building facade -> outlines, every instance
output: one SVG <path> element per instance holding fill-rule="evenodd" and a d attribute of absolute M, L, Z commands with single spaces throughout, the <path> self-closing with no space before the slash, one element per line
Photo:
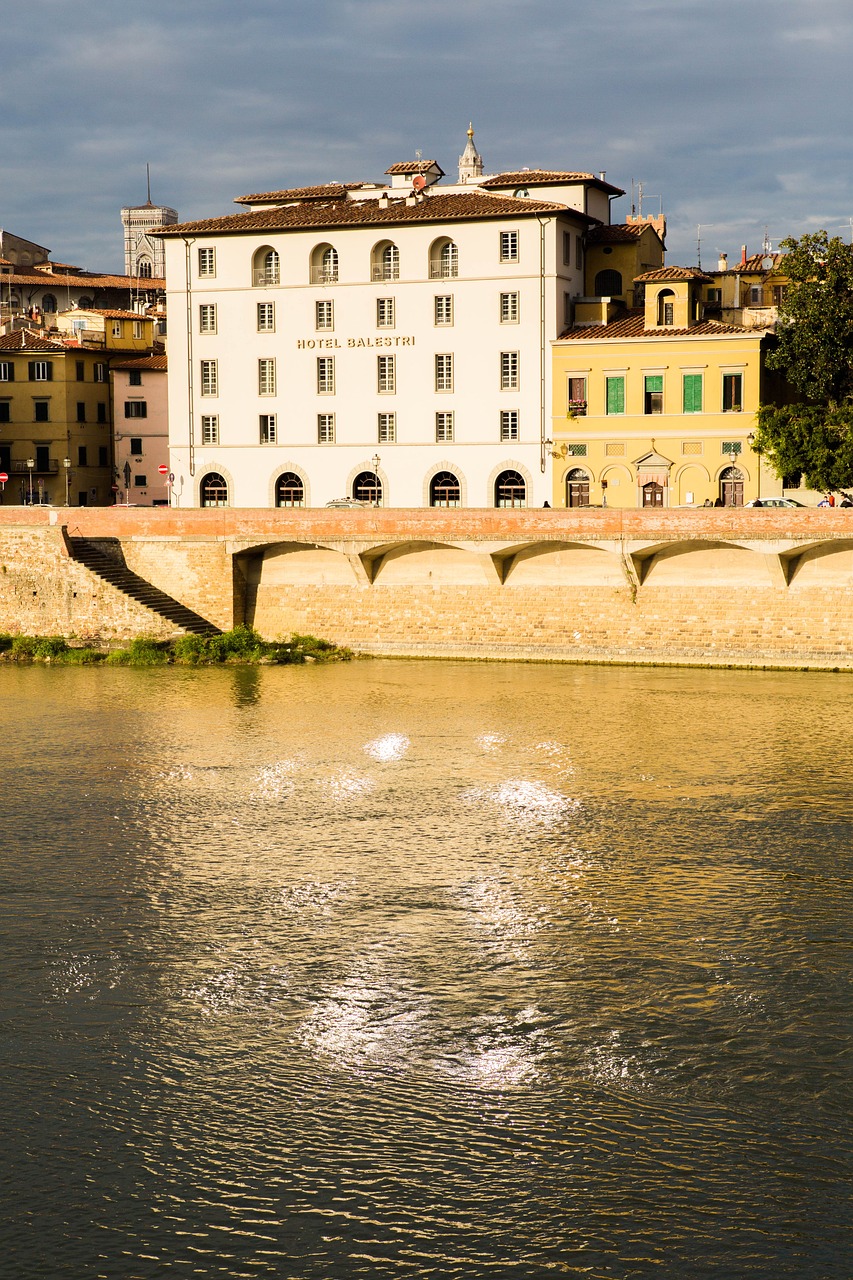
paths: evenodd
<path fill-rule="evenodd" d="M 115 468 L 121 503 L 145 506 L 165 506 L 169 504 L 168 466 L 169 462 L 168 422 L 167 359 L 165 353 L 160 352 L 111 361 L 110 368 L 115 420 L 114 440 Z M 167 468 L 166 475 L 159 472 L 160 465 Z"/>
<path fill-rule="evenodd" d="M 610 201 L 622 192 L 594 174 L 529 170 L 484 177 L 470 130 L 457 182 L 444 184 L 436 161 L 420 160 L 389 166 L 389 183 L 330 184 L 240 197 L 241 214 L 164 228 L 168 305 L 171 312 L 169 399 L 170 448 L 177 506 L 317 506 L 344 499 L 403 507 L 541 505 L 551 497 L 550 460 L 545 442 L 550 430 L 551 368 L 549 349 L 585 288 L 585 243 L 589 228 L 609 224 Z"/>

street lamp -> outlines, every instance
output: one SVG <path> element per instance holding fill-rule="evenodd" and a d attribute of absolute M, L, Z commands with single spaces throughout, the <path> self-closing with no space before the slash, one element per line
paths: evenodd
<path fill-rule="evenodd" d="M 373 466 L 375 480 L 374 495 L 374 506 L 380 506 L 379 496 L 380 492 L 379 483 L 379 468 L 381 459 L 377 452 L 373 457 L 371 461 Z"/>
<path fill-rule="evenodd" d="M 35 459 L 31 458 L 28 458 L 26 463 L 28 470 L 29 481 L 28 484 L 28 497 L 29 505 L 32 505 L 33 499 L 33 493 L 32 482 L 33 470 L 35 466 Z"/>
<path fill-rule="evenodd" d="M 63 464 L 65 471 L 65 504 L 67 508 L 70 504 L 70 470 L 72 463 L 71 457 L 65 457 L 63 460 Z"/>

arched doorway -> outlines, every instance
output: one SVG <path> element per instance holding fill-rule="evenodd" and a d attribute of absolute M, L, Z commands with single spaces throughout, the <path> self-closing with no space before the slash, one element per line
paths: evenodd
<path fill-rule="evenodd" d="M 278 477 L 276 484 L 276 507 L 301 507 L 305 505 L 304 496 L 304 484 L 300 477 L 291 472 L 286 472 Z"/>
<path fill-rule="evenodd" d="M 622 286 L 622 276 L 620 272 L 611 268 L 599 271 L 596 275 L 594 285 L 594 292 L 596 297 L 613 296 L 621 296 L 623 291 Z"/>
<path fill-rule="evenodd" d="M 657 297 L 657 324 L 660 326 L 670 326 L 674 324 L 674 305 L 675 295 L 673 290 L 665 289 L 660 291 Z"/>
<path fill-rule="evenodd" d="M 663 499 L 664 491 L 663 487 L 659 482 L 651 481 L 642 485 L 642 504 L 644 508 L 651 507 L 663 507 L 664 503 Z"/>
<path fill-rule="evenodd" d="M 720 476 L 720 497 L 724 507 L 738 507 L 743 506 L 743 495 L 744 475 L 737 467 L 731 466 L 723 470 Z"/>
<path fill-rule="evenodd" d="M 517 471 L 507 470 L 499 474 L 495 483 L 495 506 L 501 508 L 526 506 L 526 485 L 524 479 Z"/>
<path fill-rule="evenodd" d="M 589 506 L 589 498 L 590 478 L 587 472 L 580 468 L 574 468 L 566 475 L 566 504 L 568 508 Z"/>
<path fill-rule="evenodd" d="M 375 506 L 382 505 L 382 485 L 381 481 L 375 472 L 366 471 L 357 475 L 353 483 L 353 499 Z"/>
<path fill-rule="evenodd" d="M 430 506 L 435 507 L 459 507 L 461 503 L 461 490 L 458 478 L 448 471 L 442 471 L 435 475 L 430 483 Z"/>
<path fill-rule="evenodd" d="M 228 486 L 226 480 L 218 473 L 209 473 L 203 477 L 200 487 L 200 507 L 224 507 L 228 505 Z"/>

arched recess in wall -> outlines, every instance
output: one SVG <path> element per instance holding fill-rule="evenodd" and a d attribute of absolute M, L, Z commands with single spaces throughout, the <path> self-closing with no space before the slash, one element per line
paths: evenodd
<path fill-rule="evenodd" d="M 523 480 L 525 487 L 525 500 L 523 505 L 530 506 L 533 500 L 533 486 L 532 477 L 527 467 L 515 459 L 509 457 L 494 467 L 487 479 L 483 505 L 492 508 L 496 507 L 496 487 L 499 477 L 504 473 L 515 472 Z"/>
<path fill-rule="evenodd" d="M 371 280 L 377 282 L 395 280 L 399 278 L 400 258 L 399 249 L 395 242 L 388 240 L 383 240 L 373 247 L 371 255 Z"/>
<path fill-rule="evenodd" d="M 747 586 L 761 588 L 771 588 L 775 586 L 764 555 L 750 549 L 721 541 L 717 542 L 687 542 L 668 546 L 641 560 L 641 579 L 644 585 L 659 587 L 681 587 L 695 589 L 707 587 L 719 588 Z"/>
<path fill-rule="evenodd" d="M 606 483 L 606 491 L 607 505 L 615 507 L 634 507 L 636 503 L 636 483 L 634 475 L 627 465 L 615 463 L 607 466 L 602 470 L 601 477 L 602 486 Z"/>
<path fill-rule="evenodd" d="M 433 466 L 425 473 L 422 488 L 422 503 L 423 507 L 432 506 L 431 497 L 433 481 L 438 475 L 445 472 L 456 476 L 459 482 L 460 496 L 458 505 L 464 507 L 468 505 L 467 481 L 465 475 L 455 462 L 445 458 Z"/>
<path fill-rule="evenodd" d="M 44 313 L 49 314 L 57 313 L 57 300 L 54 294 L 46 293 L 42 297 L 41 306 Z"/>
<path fill-rule="evenodd" d="M 229 471 L 215 461 L 204 464 L 200 469 L 195 481 L 196 487 L 196 503 L 197 507 L 231 506 L 235 505 L 235 495 L 233 477 Z"/>
<path fill-rule="evenodd" d="M 280 284 L 280 260 L 278 252 L 268 244 L 256 249 L 252 261 L 252 277 L 253 285 L 260 287 Z"/>
<path fill-rule="evenodd" d="M 657 295 L 657 324 L 660 326 L 672 326 L 674 323 L 674 308 L 675 294 L 673 290 L 669 289 L 661 289 Z"/>
<path fill-rule="evenodd" d="M 375 468 L 371 459 L 364 459 L 360 465 L 356 465 L 350 470 L 346 484 L 346 493 L 348 497 L 356 498 L 356 489 L 365 495 L 376 492 L 376 484 L 378 480 L 378 504 L 384 506 L 390 505 L 390 498 L 387 477 L 381 466 Z M 364 496 L 356 500 L 374 502 L 372 497 Z"/>
<path fill-rule="evenodd" d="M 429 248 L 429 279 L 449 279 L 458 277 L 458 249 L 456 243 L 448 237 L 444 236 L 435 240 Z"/>
<path fill-rule="evenodd" d="M 709 501 L 713 503 L 714 494 L 710 492 L 712 487 L 711 474 L 704 464 L 693 461 L 679 465 L 671 479 L 671 488 L 674 504 L 678 505 L 696 501 L 699 493 L 709 497 Z M 693 498 L 689 498 L 687 494 L 694 494 Z"/>
<path fill-rule="evenodd" d="M 573 465 L 565 469 L 563 480 L 565 504 L 568 508 L 588 506 L 590 499 L 590 487 L 593 481 L 592 471 L 586 466 Z"/>
<path fill-rule="evenodd" d="M 541 542 L 519 548 L 504 569 L 504 583 L 506 587 L 547 586 L 561 587 L 590 586 L 625 587 L 625 575 L 620 556 L 609 550 L 600 547 L 568 542 Z"/>
<path fill-rule="evenodd" d="M 612 268 L 600 270 L 596 275 L 594 285 L 594 294 L 598 297 L 606 297 L 621 296 L 623 292 L 622 276 L 620 272 Z"/>
<path fill-rule="evenodd" d="M 286 462 L 272 475 L 269 485 L 269 505 L 275 507 L 310 507 L 310 496 L 308 479 L 303 469 L 294 463 Z"/>
<path fill-rule="evenodd" d="M 337 283 L 339 276 L 339 260 L 338 253 L 334 246 L 326 241 L 317 245 L 312 251 L 310 261 L 310 272 L 311 282 L 320 284 Z"/>

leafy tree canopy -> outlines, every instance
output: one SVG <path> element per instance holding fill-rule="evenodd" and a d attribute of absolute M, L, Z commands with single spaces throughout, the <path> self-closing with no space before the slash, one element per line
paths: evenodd
<path fill-rule="evenodd" d="M 767 356 L 767 367 L 780 371 L 805 400 L 804 404 L 760 408 L 755 445 L 781 477 L 801 472 L 810 488 L 828 492 L 853 488 L 853 249 L 835 236 L 831 240 L 825 230 L 795 238 L 785 239 L 780 246 L 785 252 L 782 269 L 791 282 L 779 307 L 776 343 Z"/>

